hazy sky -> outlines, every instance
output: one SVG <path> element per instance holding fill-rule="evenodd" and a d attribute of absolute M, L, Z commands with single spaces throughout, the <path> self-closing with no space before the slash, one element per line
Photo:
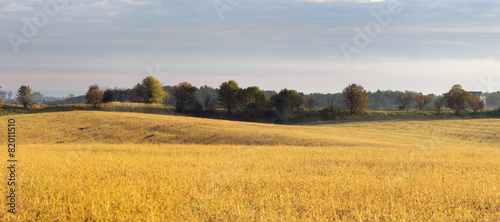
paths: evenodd
<path fill-rule="evenodd" d="M 132 87 L 148 74 L 156 76 L 167 86 L 187 81 L 197 86 L 206 85 L 217 87 L 224 81 L 234 79 L 243 87 L 256 85 L 264 89 L 292 88 L 305 93 L 320 92 L 339 92 L 350 83 L 359 83 L 369 90 L 410 90 L 428 93 L 443 93 L 457 83 L 469 90 L 500 91 L 500 0 L 403 0 L 399 1 L 315 0 L 164 0 L 0 0 L 0 83 L 2 90 L 13 91 L 25 84 L 46 95 L 61 96 L 71 94 L 83 94 L 94 82 L 104 87 Z"/>

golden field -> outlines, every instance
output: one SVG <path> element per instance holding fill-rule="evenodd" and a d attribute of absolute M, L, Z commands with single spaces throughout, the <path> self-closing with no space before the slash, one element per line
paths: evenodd
<path fill-rule="evenodd" d="M 77 111 L 14 116 L 17 123 L 17 193 L 18 212 L 15 216 L 6 213 L 8 206 L 1 203 L 0 221 L 255 221 L 495 221 L 500 220 L 500 119 L 411 121 L 357 123 L 328 126 L 288 126 L 237 122 L 162 115 L 89 111 Z M 7 196 L 7 172 L 5 167 L 1 183 L 2 196 Z M 0 117 L 6 129 L 9 117 Z M 0 160 L 7 166 L 7 151 Z M 1 130 L 3 139 L 7 130 Z M 0 144 L 6 147 L 6 138 Z"/>

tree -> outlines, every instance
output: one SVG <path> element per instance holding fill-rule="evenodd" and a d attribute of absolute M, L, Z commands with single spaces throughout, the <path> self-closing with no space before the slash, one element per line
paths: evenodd
<path fill-rule="evenodd" d="M 87 103 L 93 105 L 93 108 L 96 109 L 96 106 L 100 103 L 102 102 L 104 94 L 102 90 L 100 90 L 97 84 L 95 84 L 90 86 L 89 85 L 89 89 L 87 92 L 85 98 L 86 96 Z"/>
<path fill-rule="evenodd" d="M 273 105 L 281 114 L 285 116 L 289 113 L 294 111 L 298 111 L 303 102 L 303 98 L 300 96 L 296 90 L 289 90 L 285 88 L 271 98 L 271 101 Z"/>
<path fill-rule="evenodd" d="M 141 92 L 143 99 L 144 103 L 153 103 L 160 104 L 162 103 L 166 93 L 163 89 L 163 86 L 160 81 L 152 76 L 148 76 L 143 79 L 141 84 L 140 85 L 139 89 Z"/>
<path fill-rule="evenodd" d="M 2 96 L 1 85 L 0 87 L 0 96 Z M 0 97 L 0 105 L 2 102 L 2 97 Z"/>
<path fill-rule="evenodd" d="M 426 105 L 430 103 L 430 99 L 429 96 L 421 94 L 415 97 L 413 101 L 416 107 L 420 110 L 422 110 Z"/>
<path fill-rule="evenodd" d="M 316 101 L 314 97 L 310 95 L 304 97 L 304 103 L 305 109 L 306 107 L 309 111 L 310 112 L 312 111 L 316 104 Z"/>
<path fill-rule="evenodd" d="M 165 91 L 165 96 L 163 100 L 163 104 L 166 106 L 167 106 L 171 99 L 171 97 L 170 93 L 166 92 Z"/>
<path fill-rule="evenodd" d="M 413 98 L 413 96 L 411 92 L 407 91 L 404 92 L 398 91 L 396 93 L 396 102 L 397 102 L 399 106 L 399 110 L 403 110 L 407 109 L 409 104 L 412 102 Z"/>
<path fill-rule="evenodd" d="M 123 88 L 118 88 L 116 87 L 113 89 L 114 101 L 123 102 L 128 99 L 129 99 L 129 92 L 127 92 L 127 89 Z"/>
<path fill-rule="evenodd" d="M 206 111 L 211 111 L 215 110 L 217 102 L 210 94 L 208 94 L 200 100 L 203 106 Z"/>
<path fill-rule="evenodd" d="M 471 94 L 463 89 L 462 90 L 462 86 L 457 84 L 458 85 L 454 85 L 450 91 L 444 94 L 445 105 L 446 107 L 454 110 L 455 111 L 455 115 L 459 115 L 460 111 L 465 110 L 467 107 L 470 100 Z"/>
<path fill-rule="evenodd" d="M 251 87 L 249 87 L 240 90 L 240 101 L 241 105 L 246 113 L 251 116 L 257 116 L 262 114 L 268 103 L 263 90 L 259 89 L 259 87 L 255 86 Z"/>
<path fill-rule="evenodd" d="M 188 105 L 190 103 L 196 98 L 195 94 L 196 90 L 196 87 L 192 86 L 191 84 L 186 82 L 182 82 L 177 85 L 172 87 L 171 91 L 172 95 L 174 95 L 176 99 L 176 111 L 181 113 L 184 112 Z"/>
<path fill-rule="evenodd" d="M 368 107 L 369 103 L 369 98 L 367 93 L 365 89 L 360 85 L 355 84 L 351 84 L 344 89 L 342 94 L 343 98 L 343 102 L 345 103 L 350 115 L 363 113 L 362 112 Z"/>
<path fill-rule="evenodd" d="M 103 97 L 102 102 L 105 103 L 111 102 L 115 101 L 115 97 L 114 92 L 112 89 L 106 89 L 103 94 Z"/>
<path fill-rule="evenodd" d="M 231 115 L 233 109 L 235 109 L 238 107 L 239 99 L 239 93 L 240 89 L 237 83 L 233 80 L 228 80 L 230 81 L 224 82 L 220 85 L 220 89 L 218 91 L 218 95 L 217 99 L 228 111 L 228 115 Z"/>
<path fill-rule="evenodd" d="M 34 95 L 32 92 L 31 88 L 28 86 L 22 85 L 18 90 L 16 98 L 19 103 L 23 105 L 24 108 L 26 108 L 33 103 Z"/>
<path fill-rule="evenodd" d="M 142 103 L 144 102 L 144 98 L 142 90 L 141 84 L 137 83 L 130 91 L 129 96 L 131 102 L 138 103 Z"/>
<path fill-rule="evenodd" d="M 434 101 L 434 107 L 437 112 L 440 113 L 442 108 L 443 107 L 445 102 L 444 103 L 444 99 L 443 96 L 438 96 Z"/>
<path fill-rule="evenodd" d="M 478 110 L 481 110 L 485 108 L 485 106 L 484 102 L 480 97 L 475 95 L 471 95 L 470 99 L 469 100 L 469 106 L 472 110 L 474 115 Z"/>

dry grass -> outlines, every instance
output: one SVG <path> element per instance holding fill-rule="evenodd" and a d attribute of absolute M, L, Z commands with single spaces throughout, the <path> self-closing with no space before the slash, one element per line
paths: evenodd
<path fill-rule="evenodd" d="M 498 142 L 500 120 L 465 120 L 395 122 L 351 124 L 322 127 L 283 126 L 128 113 L 88 112 L 69 112 L 16 116 L 18 127 L 19 190 L 18 195 L 19 213 L 15 218 L 6 213 L 7 205 L 1 204 L 0 221 L 168 221 L 247 220 L 284 221 L 310 220 L 321 221 L 451 221 L 500 220 L 500 146 Z M 7 196 L 6 183 L 1 182 L 2 195 Z M 6 122 L 7 117 L 1 117 L 0 122 Z"/>

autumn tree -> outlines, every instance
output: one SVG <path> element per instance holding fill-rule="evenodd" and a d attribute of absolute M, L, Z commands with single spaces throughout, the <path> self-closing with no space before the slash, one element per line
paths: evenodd
<path fill-rule="evenodd" d="M 143 79 L 139 89 L 140 89 L 143 99 L 144 103 L 152 103 L 161 104 L 163 101 L 165 97 L 166 93 L 163 89 L 163 86 L 160 81 L 152 76 L 148 76 Z"/>
<path fill-rule="evenodd" d="M 349 111 L 350 115 L 363 113 L 362 112 L 368 107 L 369 103 L 369 98 L 367 93 L 365 89 L 360 85 L 355 84 L 351 84 L 344 89 L 342 94 L 343 98 L 343 102 L 346 104 L 346 108 L 350 110 Z"/>
<path fill-rule="evenodd" d="M 316 101 L 314 97 L 310 95 L 306 95 L 308 96 L 304 96 L 304 107 L 310 111 L 308 112 L 310 112 L 314 109 L 316 105 Z"/>
<path fill-rule="evenodd" d="M 192 86 L 191 84 L 186 82 L 182 82 L 177 85 L 172 87 L 171 92 L 174 96 L 176 100 L 176 111 L 181 113 L 185 111 L 187 107 L 196 97 L 195 93 L 196 91 L 196 87 Z"/>
<path fill-rule="evenodd" d="M 419 94 L 414 98 L 413 102 L 418 109 L 421 110 L 428 104 L 430 103 L 430 99 L 429 96 L 421 94 Z"/>
<path fill-rule="evenodd" d="M 291 112 L 299 110 L 303 102 L 303 98 L 300 96 L 296 90 L 290 90 L 285 88 L 271 98 L 271 101 L 273 105 L 281 114 L 285 116 Z"/>
<path fill-rule="evenodd" d="M 455 111 L 455 115 L 459 115 L 460 111 L 461 111 L 465 110 L 468 106 L 468 102 L 470 101 L 471 94 L 463 89 L 462 86 L 457 84 L 458 85 L 454 85 L 450 91 L 444 94 L 445 105 L 446 107 L 454 110 Z"/>
<path fill-rule="evenodd" d="M 470 99 L 469 100 L 469 106 L 472 110 L 474 115 L 478 110 L 481 110 L 485 108 L 485 106 L 484 102 L 479 96 L 475 95 L 471 95 Z"/>
<path fill-rule="evenodd" d="M 434 107 L 437 112 L 440 113 L 442 108 L 443 108 L 445 101 L 444 103 L 444 99 L 443 96 L 439 96 L 434 99 Z"/>
<path fill-rule="evenodd" d="M 25 108 L 26 108 L 33 103 L 34 97 L 34 95 L 30 86 L 28 86 L 22 85 L 18 90 L 16 97 L 16 100 Z"/>
<path fill-rule="evenodd" d="M 102 90 L 100 90 L 97 84 L 96 84 L 89 86 L 89 89 L 86 94 L 86 99 L 89 104 L 93 105 L 93 108 L 96 109 L 97 105 L 102 102 L 104 94 Z"/>
<path fill-rule="evenodd" d="M 228 115 L 231 115 L 232 111 L 233 110 L 237 108 L 239 103 L 239 94 L 240 89 L 237 83 L 233 80 L 228 80 L 230 81 L 224 82 L 222 83 L 218 91 L 218 96 L 217 100 L 228 110 Z"/>
<path fill-rule="evenodd" d="M 399 110 L 404 110 L 408 108 L 408 107 L 411 103 L 413 99 L 413 96 L 411 92 L 407 91 L 404 92 L 398 91 L 396 93 L 396 102 L 397 102 L 399 106 Z"/>

